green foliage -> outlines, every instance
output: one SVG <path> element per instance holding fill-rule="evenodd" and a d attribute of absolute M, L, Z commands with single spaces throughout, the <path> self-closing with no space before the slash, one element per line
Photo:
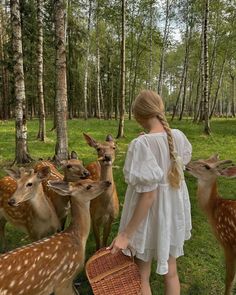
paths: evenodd
<path fill-rule="evenodd" d="M 213 235 L 206 218 L 200 210 L 196 201 L 196 180 L 191 176 L 186 173 L 186 179 L 189 189 L 192 208 L 192 219 L 193 227 L 191 239 L 185 243 L 185 256 L 178 258 L 178 269 L 182 288 L 181 295 L 218 295 L 223 294 L 224 284 L 224 267 L 223 254 L 221 249 Z M 202 134 L 202 126 L 193 124 L 190 120 L 176 121 L 172 122 L 172 128 L 179 128 L 186 134 L 193 146 L 193 159 L 205 158 L 214 153 L 219 153 L 221 159 L 231 159 L 236 162 L 235 150 L 234 148 L 236 144 L 235 129 L 236 119 L 218 119 L 212 121 L 212 135 L 208 137 Z M 86 121 L 82 120 L 68 120 L 69 149 L 77 152 L 80 158 L 84 160 L 85 164 L 96 159 L 96 152 L 85 143 L 82 133 L 85 132 L 91 135 L 98 140 L 104 140 L 107 134 L 112 134 L 115 138 L 118 126 L 118 122 L 114 120 L 107 121 L 91 119 Z M 124 163 L 125 155 L 129 142 L 138 135 L 141 129 L 134 121 L 125 121 L 125 138 L 117 140 L 118 149 L 116 159 L 114 166 L 114 176 L 118 191 L 122 210 L 122 206 L 126 188 L 123 177 L 122 168 Z M 14 142 L 15 138 L 14 121 L 1 122 L 0 127 L 0 163 L 1 167 L 0 172 L 1 176 L 5 175 L 3 167 L 14 161 Z M 40 157 L 45 158 L 53 156 L 56 137 L 55 132 L 47 132 L 48 138 L 46 144 L 36 140 L 38 122 L 34 120 L 28 123 L 29 147 L 31 156 L 36 159 Z M 11 249 L 30 241 L 21 239 L 25 236 L 8 224 L 7 231 L 8 246 Z M 236 181 L 232 180 L 220 179 L 219 181 L 220 191 L 224 198 L 235 198 L 236 185 Z M 155 274 L 155 264 L 154 262 L 151 278 L 152 291 L 154 295 L 163 294 L 163 278 Z M 83 271 L 78 277 L 79 287 L 82 295 L 92 294 Z M 86 253 L 87 259 L 95 250 L 95 243 L 91 233 L 87 243 Z M 117 232 L 119 224 L 119 219 L 114 222 L 109 242 L 114 238 Z M 49 131 L 53 124 L 52 121 L 47 121 L 47 128 Z"/>

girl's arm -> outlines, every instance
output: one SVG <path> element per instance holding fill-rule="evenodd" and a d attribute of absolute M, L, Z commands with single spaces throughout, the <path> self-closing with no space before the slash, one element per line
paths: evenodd
<path fill-rule="evenodd" d="M 112 244 L 107 248 L 111 249 L 111 253 L 115 253 L 121 249 L 125 249 L 128 247 L 130 239 L 137 229 L 140 224 L 148 214 L 148 211 L 152 205 L 155 197 L 156 197 L 156 190 L 153 191 L 141 193 L 139 197 L 138 196 L 138 201 L 132 217 L 124 230 L 118 234 L 116 238 L 113 240 Z"/>

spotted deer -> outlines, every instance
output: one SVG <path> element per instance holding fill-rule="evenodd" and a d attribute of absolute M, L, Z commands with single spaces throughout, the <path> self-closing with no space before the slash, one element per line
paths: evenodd
<path fill-rule="evenodd" d="M 62 228 L 64 229 L 69 208 L 69 196 L 62 198 L 54 191 L 49 188 L 47 184 L 49 180 L 62 180 L 71 182 L 86 178 L 90 176 L 89 172 L 83 165 L 82 161 L 78 159 L 76 152 L 72 151 L 70 159 L 57 162 L 62 168 L 64 175 L 60 173 L 52 162 L 48 161 L 41 161 L 37 162 L 34 166 L 34 171 L 39 171 L 43 167 L 47 166 L 50 167 L 51 173 L 48 179 L 43 180 L 43 187 L 45 194 L 49 197 L 53 204 L 55 208 L 58 217 L 61 223 Z"/>
<path fill-rule="evenodd" d="M 79 160 L 76 153 L 72 151 L 70 160 L 61 161 L 60 164 L 64 173 L 64 176 L 58 171 L 53 163 L 49 161 L 38 161 L 34 166 L 34 171 L 39 174 L 43 171 L 50 171 L 42 180 L 43 190 L 45 194 L 47 202 L 52 203 L 60 222 L 60 228 L 64 229 L 65 224 L 70 205 L 69 202 L 69 196 L 62 198 L 54 191 L 48 188 L 47 184 L 48 180 L 55 180 L 74 181 L 85 178 L 89 176 L 89 172 L 85 169 L 81 160 Z M 26 227 L 29 228 L 33 218 L 31 213 L 30 223 L 27 219 L 27 212 L 30 212 L 32 206 L 31 201 L 24 199 L 19 206 L 12 206 L 8 203 L 17 187 L 17 183 L 15 179 L 9 176 L 0 179 L 0 240 L 3 250 L 6 248 L 5 235 L 5 225 L 7 221 L 9 221 L 18 228 L 28 233 L 31 239 L 36 240 L 36 233 L 34 233 L 35 238 L 32 237 Z M 35 205 L 40 206 L 40 201 L 39 203 L 35 203 Z M 40 235 L 39 239 L 46 235 Z M 40 210 L 39 206 L 38 210 Z"/>
<path fill-rule="evenodd" d="M 7 171 L 10 176 L 5 177 L 0 180 L 1 202 L 1 213 L 4 218 L 15 226 L 27 233 L 32 240 L 36 240 L 54 233 L 60 229 L 60 224 L 54 207 L 50 199 L 45 194 L 43 190 L 42 183 L 43 180 L 48 178 L 50 171 L 49 167 L 44 167 L 36 173 L 31 169 L 27 172 L 23 167 L 17 170 L 9 169 Z"/>
<path fill-rule="evenodd" d="M 105 142 L 99 142 L 97 141 L 87 134 L 83 133 L 84 137 L 88 145 L 96 149 L 98 158 L 97 162 L 94 162 L 86 166 L 87 170 L 90 172 L 92 180 L 98 180 L 98 179 L 111 182 L 109 189 L 102 193 L 100 197 L 91 201 L 90 208 L 92 223 L 93 232 L 95 237 L 96 245 L 97 249 L 107 245 L 108 238 L 111 230 L 111 226 L 114 219 L 117 218 L 119 211 L 119 202 L 115 183 L 113 177 L 112 165 L 115 159 L 115 152 L 116 146 L 114 141 L 111 135 L 108 135 Z M 103 230 L 103 236 L 101 241 L 100 234 L 100 226 Z"/>
<path fill-rule="evenodd" d="M 61 181 L 49 181 L 49 187 L 59 193 L 62 197 L 70 195 L 71 209 L 72 220 L 69 226 L 65 231 L 26 246 L 20 248 L 0 256 L 0 294 L 23 295 L 44 295 L 54 293 L 54 295 L 73 295 L 78 294 L 73 285 L 73 281 L 84 265 L 86 243 L 90 228 L 90 221 L 89 202 L 110 187 L 111 183 L 106 181 L 95 182 L 87 178 L 76 183 L 68 183 Z"/>
<path fill-rule="evenodd" d="M 203 160 L 193 161 L 186 165 L 186 169 L 189 173 L 198 179 L 197 196 L 201 208 L 205 213 L 216 237 L 222 246 L 224 251 L 226 268 L 225 291 L 224 295 L 230 295 L 232 290 L 236 269 L 236 200 L 224 199 L 219 195 L 217 185 L 217 177 L 222 176 L 230 178 L 236 177 L 236 166 L 226 167 L 225 165 L 232 162 L 229 160 L 220 161 L 217 155 L 213 155 L 209 159 Z"/>

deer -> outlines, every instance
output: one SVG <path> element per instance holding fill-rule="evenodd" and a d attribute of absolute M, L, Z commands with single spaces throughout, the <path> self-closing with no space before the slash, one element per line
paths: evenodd
<path fill-rule="evenodd" d="M 52 162 L 48 161 L 39 161 L 34 166 L 34 171 L 39 174 L 43 171 L 49 171 L 42 180 L 43 191 L 47 202 L 53 205 L 60 222 L 60 228 L 65 229 L 66 218 L 69 211 L 69 196 L 62 198 L 55 192 L 47 187 L 48 180 L 55 180 L 74 181 L 85 178 L 89 176 L 89 172 L 85 169 L 81 160 L 78 160 L 77 153 L 73 152 L 71 154 L 71 159 L 61 161 L 60 164 L 64 172 L 64 176 L 58 171 Z M 29 221 L 26 213 L 32 211 L 32 202 L 26 199 L 22 199 L 19 206 L 10 206 L 9 201 L 16 190 L 17 186 L 17 182 L 14 178 L 16 172 L 11 170 L 10 173 L 14 173 L 13 178 L 9 176 L 0 179 L 0 238 L 3 250 L 6 248 L 5 233 L 5 226 L 7 221 L 11 222 L 13 225 L 27 233 L 32 240 L 36 240 L 45 236 L 40 234 L 37 239 L 35 230 L 33 234 L 29 234 L 30 222 L 32 223 L 33 217 L 32 213 Z M 37 211 L 40 210 L 40 202 L 35 203 L 38 207 Z M 8 173 L 9 170 L 5 169 Z"/>
<path fill-rule="evenodd" d="M 5 254 L 0 255 L 0 294 L 23 295 L 44 295 L 53 293 L 56 295 L 72 295 L 79 294 L 73 285 L 73 281 L 79 272 L 83 269 L 85 258 L 85 253 L 86 243 L 90 229 L 90 217 L 89 204 L 92 199 L 98 196 L 110 187 L 111 183 L 107 181 L 102 181 L 96 182 L 89 179 L 85 179 L 77 182 L 69 183 L 61 181 L 49 181 L 48 186 L 63 197 L 70 195 L 71 211 L 72 218 L 69 227 L 64 231 L 26 246 L 21 247 Z"/>
<path fill-rule="evenodd" d="M 105 142 L 99 142 L 86 133 L 83 133 L 85 139 L 88 145 L 96 149 L 98 158 L 98 160 L 87 165 L 86 168 L 90 173 L 93 180 L 98 180 L 98 179 L 111 182 L 109 189 L 102 193 L 100 197 L 91 201 L 90 208 L 93 232 L 95 237 L 96 247 L 97 250 L 107 245 L 108 238 L 111 230 L 111 226 L 115 218 L 117 218 L 119 213 L 119 201 L 118 197 L 115 183 L 113 177 L 112 165 L 115 159 L 115 152 L 116 146 L 114 141 L 111 135 L 107 135 Z M 100 233 L 100 227 L 103 231 L 103 235 L 101 240 Z"/>
<path fill-rule="evenodd" d="M 52 202 L 54 206 L 59 219 L 63 230 L 65 227 L 66 220 L 69 210 L 69 196 L 62 198 L 54 191 L 49 188 L 47 184 L 49 180 L 63 180 L 67 182 L 71 182 L 86 178 L 88 178 L 90 175 L 89 171 L 83 166 L 83 161 L 79 160 L 76 152 L 72 151 L 70 158 L 71 159 L 59 161 L 57 158 L 56 161 L 62 168 L 64 175 L 63 175 L 58 171 L 53 163 L 49 161 L 41 161 L 37 162 L 34 166 L 34 171 L 39 171 L 42 167 L 49 166 L 51 170 L 51 174 L 48 179 L 43 180 L 43 187 L 45 194 L 49 197 Z"/>
<path fill-rule="evenodd" d="M 44 193 L 42 185 L 42 181 L 50 175 L 50 167 L 44 167 L 36 173 L 31 168 L 27 171 L 22 167 L 16 170 L 12 169 L 6 170 L 11 177 L 5 177 L 0 180 L 0 187 L 3 192 L 1 196 L 1 200 L 2 214 L 4 218 L 18 228 L 27 233 L 32 240 L 36 240 L 54 233 L 60 230 L 61 226 L 53 205 L 49 198 Z"/>
<path fill-rule="evenodd" d="M 226 167 L 233 161 L 227 160 L 220 161 L 218 155 L 212 155 L 210 158 L 203 160 L 192 161 L 186 165 L 186 170 L 198 180 L 197 197 L 200 207 L 206 215 L 216 237 L 224 251 L 226 269 L 225 284 L 225 295 L 230 295 L 233 287 L 236 269 L 236 200 L 224 199 L 218 194 L 217 181 L 218 176 L 223 176 L 229 178 L 236 177 L 236 166 Z"/>

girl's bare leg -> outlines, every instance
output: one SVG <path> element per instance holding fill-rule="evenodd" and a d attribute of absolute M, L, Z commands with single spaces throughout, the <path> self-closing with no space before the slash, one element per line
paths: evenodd
<path fill-rule="evenodd" d="M 151 267 L 151 263 L 153 262 L 146 262 L 141 260 L 137 258 L 136 257 L 135 261 L 137 264 L 138 265 L 141 276 L 141 285 L 142 295 L 152 295 L 150 285 L 149 278 L 150 280 Z"/>
<path fill-rule="evenodd" d="M 168 272 L 164 277 L 165 291 L 165 295 L 180 295 L 180 284 L 178 275 L 177 270 L 176 258 L 170 256 L 168 262 Z"/>

